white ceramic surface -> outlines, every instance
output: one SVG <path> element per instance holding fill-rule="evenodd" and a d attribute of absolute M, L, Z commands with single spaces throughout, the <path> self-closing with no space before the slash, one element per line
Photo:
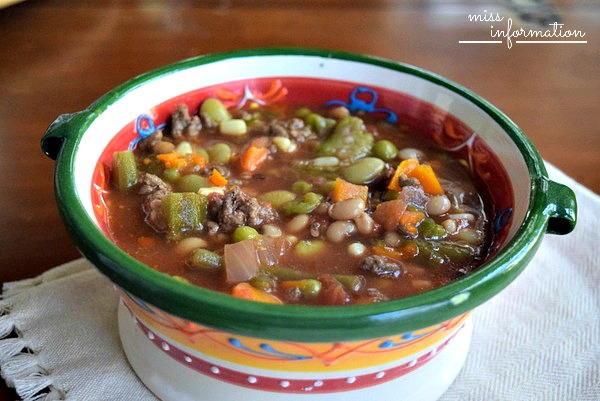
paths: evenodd
<path fill-rule="evenodd" d="M 124 351 L 130 363 L 140 379 L 157 397 L 164 401 L 290 401 L 295 400 L 318 401 L 366 401 L 370 400 L 389 401 L 435 401 L 444 393 L 454 380 L 465 362 L 472 336 L 472 317 L 466 320 L 463 327 L 433 359 L 418 369 L 396 379 L 382 384 L 358 390 L 323 394 L 290 394 L 253 390 L 224 382 L 196 372 L 162 352 L 142 331 L 124 304 L 120 302 L 118 311 L 119 331 Z M 203 356 L 192 350 L 186 349 L 188 353 L 209 359 L 207 355 Z M 437 344 L 419 353 L 429 353 Z M 315 382 L 321 376 L 315 375 Z M 178 348 L 186 348 L 178 343 Z"/>

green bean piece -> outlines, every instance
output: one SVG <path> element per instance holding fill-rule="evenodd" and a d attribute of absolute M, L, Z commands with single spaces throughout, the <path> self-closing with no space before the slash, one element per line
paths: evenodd
<path fill-rule="evenodd" d="M 334 276 L 336 280 L 337 280 L 349 290 L 357 294 L 363 287 L 365 283 L 365 278 L 361 275 L 343 275 L 339 274 Z"/>
<path fill-rule="evenodd" d="M 295 253 L 299 256 L 305 258 L 315 257 L 323 251 L 325 250 L 326 246 L 325 242 L 320 240 L 304 240 L 297 243 L 294 248 Z"/>
<path fill-rule="evenodd" d="M 328 179 L 333 180 L 339 176 L 339 165 L 324 165 L 315 164 L 314 160 L 301 160 L 293 163 L 293 168 L 302 176 L 313 176 L 324 177 Z"/>
<path fill-rule="evenodd" d="M 445 264 L 447 261 L 443 254 L 437 251 L 433 251 L 430 255 L 429 258 L 429 262 L 435 266 Z"/>
<path fill-rule="evenodd" d="M 374 156 L 379 158 L 385 161 L 389 161 L 397 157 L 398 151 L 397 147 L 389 140 L 380 140 L 374 143 L 373 152 Z"/>
<path fill-rule="evenodd" d="M 116 152 L 113 154 L 112 165 L 113 178 L 116 188 L 120 191 L 126 191 L 137 184 L 138 180 L 138 170 L 134 154 L 130 149 L 125 151 Z"/>
<path fill-rule="evenodd" d="M 346 180 L 354 184 L 367 184 L 374 180 L 383 170 L 386 164 L 380 159 L 372 157 L 366 157 L 356 161 L 352 164 L 346 167 L 342 168 L 340 172 L 342 177 Z"/>
<path fill-rule="evenodd" d="M 418 241 L 414 241 L 418 249 L 418 253 L 417 258 L 430 266 L 435 266 L 440 265 L 445 263 L 446 261 L 442 255 L 438 251 L 438 249 L 434 242 Z"/>
<path fill-rule="evenodd" d="M 296 195 L 292 192 L 284 190 L 275 190 L 266 193 L 260 196 L 259 199 L 261 202 L 268 203 L 273 207 L 277 209 L 281 207 L 285 204 L 296 199 Z"/>
<path fill-rule="evenodd" d="M 419 235 L 428 240 L 435 239 L 439 239 L 445 237 L 447 233 L 443 226 L 436 224 L 432 218 L 426 218 L 419 224 L 418 229 Z"/>
<path fill-rule="evenodd" d="M 206 218 L 207 210 L 207 202 L 206 197 L 195 193 L 171 193 L 165 197 L 161 203 L 162 210 L 167 226 L 167 237 L 171 240 L 179 240 L 184 233 L 198 231 L 202 230 Z"/>
<path fill-rule="evenodd" d="M 292 185 L 292 189 L 294 192 L 302 194 L 311 191 L 313 187 L 314 186 L 306 181 L 297 181 Z"/>
<path fill-rule="evenodd" d="M 321 290 L 322 286 L 321 282 L 315 279 L 302 279 L 304 280 L 290 281 L 284 281 L 280 284 L 285 288 L 298 288 L 302 294 L 306 298 L 313 298 L 319 295 Z"/>
<path fill-rule="evenodd" d="M 282 267 L 272 267 L 265 269 L 265 272 L 274 276 L 278 279 L 283 280 L 300 280 L 308 278 L 313 278 L 313 277 L 303 272 L 296 270 L 288 268 Z"/>
<path fill-rule="evenodd" d="M 214 98 L 207 98 L 202 104 L 200 109 L 201 113 L 205 114 L 209 118 L 216 123 L 220 123 L 232 119 L 230 114 L 222 103 L 218 99 Z"/>
<path fill-rule="evenodd" d="M 441 241 L 436 244 L 440 253 L 441 253 L 448 257 L 451 261 L 456 262 L 464 263 L 469 261 L 473 259 L 475 255 L 475 252 L 473 248 L 469 246 L 465 246 L 457 244 L 447 241 Z"/>
<path fill-rule="evenodd" d="M 232 238 L 233 242 L 239 242 L 247 239 L 251 239 L 259 237 L 260 235 L 257 230 L 251 227 L 247 226 L 240 226 L 236 228 L 232 234 Z"/>
<path fill-rule="evenodd" d="M 163 173 L 163 177 L 169 182 L 174 183 L 179 179 L 181 175 L 179 170 L 175 168 L 168 168 L 170 169 L 165 169 Z"/>
<path fill-rule="evenodd" d="M 288 215 L 295 214 L 307 214 L 311 212 L 320 204 L 323 199 L 323 195 L 318 194 L 313 192 L 309 192 L 303 195 L 302 200 L 296 200 L 290 201 L 282 205 L 281 209 L 284 213 Z"/>
<path fill-rule="evenodd" d="M 261 273 L 251 279 L 249 282 L 253 287 L 263 290 L 268 292 L 274 289 L 277 283 L 277 279 L 269 274 Z"/>
<path fill-rule="evenodd" d="M 193 251 L 190 256 L 189 261 L 191 267 L 205 271 L 215 271 L 220 269 L 223 263 L 221 256 L 214 252 L 202 248 L 198 248 Z"/>
<path fill-rule="evenodd" d="M 317 154 L 324 156 L 335 156 L 340 159 L 353 161 L 368 155 L 371 151 L 374 140 L 372 135 L 365 130 L 364 123 L 359 117 L 349 116 L 340 120 L 335 126 L 331 135 L 320 144 L 317 148 Z"/>
<path fill-rule="evenodd" d="M 398 199 L 400 193 L 397 191 L 389 190 L 384 193 L 383 198 L 384 201 L 388 201 Z"/>
<path fill-rule="evenodd" d="M 216 164 L 228 164 L 232 156 L 232 151 L 229 145 L 222 143 L 216 143 L 208 148 L 208 152 L 211 163 Z"/>
<path fill-rule="evenodd" d="M 472 260 L 475 256 L 475 250 L 471 247 L 458 244 L 448 241 L 428 241 L 416 240 L 418 241 L 411 241 L 417 245 L 419 252 L 417 258 L 434 266 L 446 263 L 449 261 L 456 263 L 466 263 Z"/>
<path fill-rule="evenodd" d="M 311 113 L 311 110 L 305 107 L 301 107 L 295 113 L 297 117 L 304 118 Z"/>
<path fill-rule="evenodd" d="M 212 186 L 212 185 L 207 178 L 194 174 L 190 174 L 182 177 L 177 181 L 177 188 L 179 192 L 198 192 L 201 188 L 208 187 Z"/>

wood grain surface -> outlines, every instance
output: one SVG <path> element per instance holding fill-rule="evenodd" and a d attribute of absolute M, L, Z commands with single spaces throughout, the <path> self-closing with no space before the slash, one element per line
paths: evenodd
<path fill-rule="evenodd" d="M 545 158 L 593 190 L 599 192 L 600 118 L 600 3 L 596 1 L 556 1 L 551 9 L 568 27 L 585 31 L 588 44 L 518 45 L 509 50 L 505 45 L 476 45 L 458 44 L 458 40 L 483 40 L 487 38 L 488 26 L 467 22 L 466 14 L 485 8 L 498 10 L 516 18 L 519 13 L 526 18 L 536 17 L 537 13 L 472 1 L 320 1 L 316 0 L 210 1 L 47 1 L 29 0 L 0 11 L 0 272 L 0 282 L 30 277 L 79 256 L 61 223 L 54 200 L 53 187 L 53 162 L 41 155 L 39 141 L 45 129 L 57 115 L 82 109 L 109 89 L 142 72 L 185 58 L 211 52 L 265 46 L 296 46 L 329 48 L 371 54 L 417 65 L 455 80 L 485 97 L 509 115 L 529 136 Z M 0 400 L 16 399 L 15 395 L 3 387 Z"/>

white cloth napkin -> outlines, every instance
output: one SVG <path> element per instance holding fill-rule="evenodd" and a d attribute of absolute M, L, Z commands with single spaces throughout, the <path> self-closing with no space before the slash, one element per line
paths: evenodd
<path fill-rule="evenodd" d="M 530 401 L 600 401 L 600 259 L 597 252 L 600 226 L 600 197 L 580 185 L 553 167 L 548 166 L 551 178 L 571 187 L 577 194 L 579 206 L 579 221 L 574 233 L 564 237 L 547 235 L 538 253 L 524 273 L 499 295 L 475 310 L 473 343 L 465 366 L 455 382 L 443 397 L 442 401 Z M 0 303 L 0 363 L 2 375 L 24 400 L 132 400 L 153 401 L 157 400 L 142 384 L 130 368 L 122 351 L 118 336 L 116 315 L 117 299 L 111 284 L 84 260 L 77 260 L 48 271 L 37 278 L 4 284 L 3 299 Z"/>

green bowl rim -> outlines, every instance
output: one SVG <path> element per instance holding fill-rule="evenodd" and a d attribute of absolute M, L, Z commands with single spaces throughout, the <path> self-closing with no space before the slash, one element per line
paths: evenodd
<path fill-rule="evenodd" d="M 436 74 L 417 67 L 380 58 L 338 51 L 304 48 L 259 48 L 204 55 L 184 60 L 140 75 L 111 90 L 78 115 L 70 126 L 56 162 L 55 184 L 56 196 L 60 211 L 73 239 L 80 250 L 96 267 L 118 286 L 144 301 L 174 315 L 211 327 L 240 335 L 279 340 L 310 342 L 345 341 L 388 336 L 422 328 L 439 323 L 475 308 L 507 286 L 523 269 L 535 252 L 545 231 L 548 218 L 543 212 L 547 202 L 543 188 L 547 174 L 540 155 L 519 127 L 497 108 L 468 89 Z M 418 295 L 377 304 L 334 307 L 320 306 L 274 305 L 241 300 L 225 294 L 179 282 L 151 268 L 122 251 L 99 230 L 87 214 L 76 193 L 73 171 L 76 152 L 82 136 L 95 118 L 123 95 L 158 77 L 201 65 L 232 58 L 275 55 L 310 56 L 338 59 L 370 64 L 417 76 L 455 92 L 470 101 L 494 119 L 510 136 L 526 161 L 530 176 L 531 191 L 529 208 L 525 220 L 515 235 L 496 256 L 471 274 L 445 286 Z"/>

